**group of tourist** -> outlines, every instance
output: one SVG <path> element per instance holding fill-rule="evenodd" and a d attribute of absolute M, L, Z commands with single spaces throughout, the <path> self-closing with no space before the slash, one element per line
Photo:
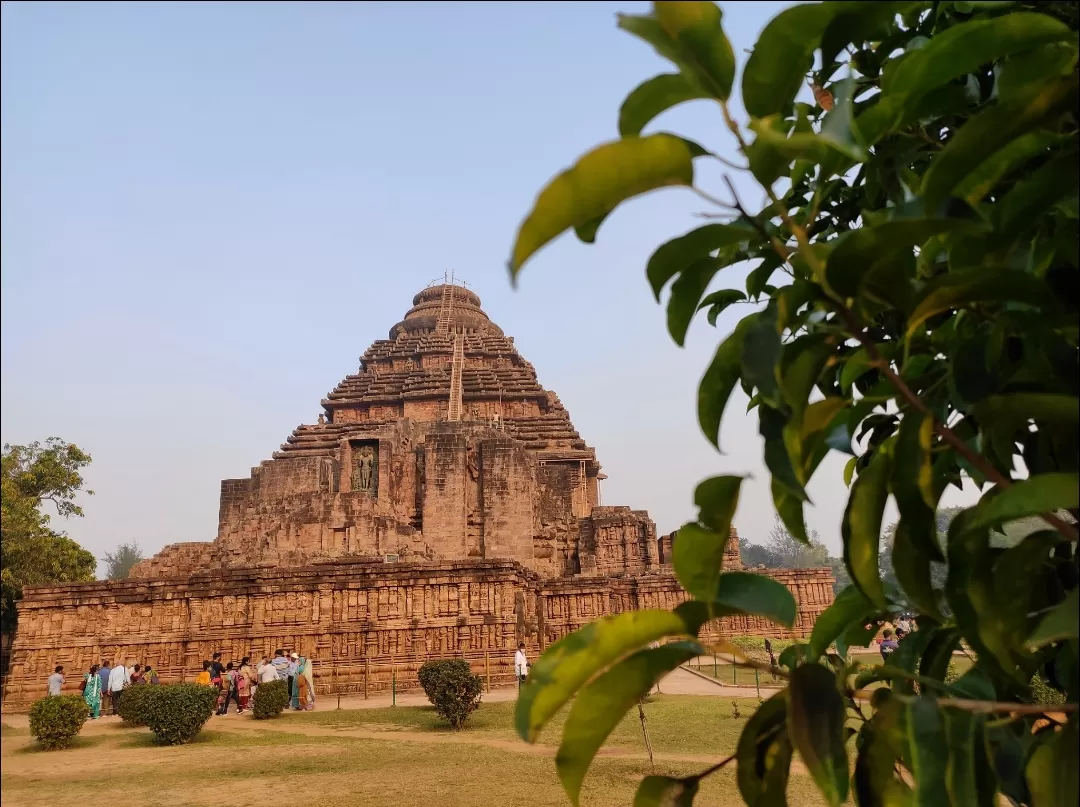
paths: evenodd
<path fill-rule="evenodd" d="M 130 686 L 144 684 L 159 684 L 159 676 L 150 663 L 126 665 L 122 663 L 112 666 L 109 660 L 103 660 L 101 664 L 93 664 L 84 676 L 79 689 L 91 713 L 91 719 L 98 719 L 104 702 L 106 708 L 111 707 L 113 713 L 117 713 L 121 692 Z M 48 679 L 48 695 L 59 696 L 66 681 L 63 665 L 57 665 Z"/>
<path fill-rule="evenodd" d="M 260 684 L 279 680 L 287 683 L 291 708 L 298 711 L 314 710 L 315 694 L 311 659 L 294 652 L 288 653 L 282 649 L 278 649 L 273 658 L 263 657 L 257 665 L 252 666 L 250 657 L 244 656 L 239 663 L 222 663 L 221 653 L 214 653 L 211 659 L 203 662 L 203 667 L 195 683 L 212 687 L 219 691 L 216 714 L 220 716 L 228 715 L 230 703 L 236 703 L 236 714 L 241 715 L 247 711 L 250 700 Z"/>

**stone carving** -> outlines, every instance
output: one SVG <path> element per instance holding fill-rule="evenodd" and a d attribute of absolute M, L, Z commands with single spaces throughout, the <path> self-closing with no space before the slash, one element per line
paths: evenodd
<path fill-rule="evenodd" d="M 171 545 L 134 568 L 130 580 L 25 589 L 3 706 L 20 709 L 39 696 L 43 679 L 57 662 L 75 672 L 106 656 L 153 662 L 165 681 L 191 680 L 210 651 L 257 656 L 283 646 L 315 654 L 318 691 L 376 691 L 388 687 L 394 669 L 400 686 L 408 686 L 426 657 L 461 653 L 482 673 L 490 667 L 493 683 L 512 681 L 512 656 L 518 640 L 527 642 L 530 655 L 597 616 L 640 608 L 671 608 L 686 598 L 670 570 L 673 535 L 659 537 L 647 512 L 598 504 L 599 479 L 604 478 L 594 450 L 579 436 L 558 396 L 540 386 L 533 367 L 482 309 L 475 293 L 455 287 L 453 310 L 442 309 L 444 286 L 419 292 L 404 318 L 362 355 L 359 372 L 347 377 L 326 397 L 317 424 L 299 426 L 280 449 L 243 479 L 223 480 L 216 540 Z M 712 632 L 802 637 L 833 598 L 829 569 L 769 571 L 792 590 L 799 604 L 798 621 L 791 632 L 754 618 L 727 618 L 713 624 Z M 468 360 L 461 373 L 462 421 L 446 422 L 451 376 L 446 370 L 458 331 Z M 740 568 L 735 531 L 725 553 L 725 568 Z"/>

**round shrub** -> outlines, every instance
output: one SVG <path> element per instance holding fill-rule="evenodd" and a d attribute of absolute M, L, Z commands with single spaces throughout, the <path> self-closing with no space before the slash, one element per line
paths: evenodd
<path fill-rule="evenodd" d="M 433 699 L 435 685 L 446 669 L 462 669 L 466 671 L 470 670 L 468 663 L 462 659 L 436 659 L 425 662 L 418 671 L 418 680 L 429 701 Z"/>
<path fill-rule="evenodd" d="M 449 723 L 454 730 L 461 729 L 470 714 L 478 708 L 483 689 L 483 683 L 480 676 L 473 674 L 468 663 L 461 659 L 448 659 L 424 664 L 420 672 L 424 674 L 421 684 L 438 714 Z M 428 671 L 424 673 L 424 667 L 429 667 Z"/>
<path fill-rule="evenodd" d="M 48 750 L 67 748 L 78 734 L 90 714 L 90 710 L 83 698 L 77 695 L 59 695 L 46 697 L 34 703 L 29 711 L 29 724 L 31 734 Z"/>
<path fill-rule="evenodd" d="M 187 743 L 196 736 L 214 712 L 218 695 L 217 690 L 193 682 L 154 686 L 146 685 L 147 694 L 142 696 L 141 720 L 160 740 L 175 745 Z"/>
<path fill-rule="evenodd" d="M 152 697 L 155 687 L 148 685 L 136 685 L 122 691 L 118 709 L 118 714 L 127 725 L 134 726 L 146 726 L 145 712 L 147 705 Z"/>
<path fill-rule="evenodd" d="M 287 682 L 281 680 L 258 684 L 253 701 L 253 716 L 256 720 L 277 718 L 289 703 L 290 699 Z"/>

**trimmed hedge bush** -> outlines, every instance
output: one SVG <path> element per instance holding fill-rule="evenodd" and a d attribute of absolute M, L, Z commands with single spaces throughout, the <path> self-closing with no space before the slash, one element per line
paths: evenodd
<path fill-rule="evenodd" d="M 424 663 L 417 674 L 425 693 L 439 715 L 449 723 L 454 730 L 460 730 L 472 712 L 478 708 L 483 690 L 483 683 L 480 676 L 473 674 L 467 661 L 460 659 L 443 659 Z"/>
<path fill-rule="evenodd" d="M 141 718 L 145 725 L 162 741 L 175 745 L 187 743 L 195 737 L 212 715 L 216 706 L 218 690 L 190 682 L 164 685 L 144 685 L 149 694 L 138 696 L 142 699 Z"/>
<path fill-rule="evenodd" d="M 259 684 L 256 690 L 252 706 L 254 719 L 269 719 L 278 717 L 289 703 L 290 699 L 287 681 L 278 680 Z"/>
<path fill-rule="evenodd" d="M 145 711 L 152 696 L 152 691 L 155 687 L 151 685 L 134 685 L 122 691 L 118 709 L 118 714 L 127 725 L 134 726 L 146 726 Z"/>
<path fill-rule="evenodd" d="M 446 669 L 459 668 L 463 665 L 465 670 L 470 669 L 467 662 L 462 659 L 436 659 L 425 662 L 417 672 L 419 683 L 430 702 L 433 698 L 435 684 Z"/>
<path fill-rule="evenodd" d="M 90 710 L 84 699 L 78 695 L 61 695 L 46 697 L 34 703 L 29 711 L 29 724 L 31 735 L 40 742 L 43 747 L 50 750 L 67 748 L 78 734 L 90 714 Z"/>

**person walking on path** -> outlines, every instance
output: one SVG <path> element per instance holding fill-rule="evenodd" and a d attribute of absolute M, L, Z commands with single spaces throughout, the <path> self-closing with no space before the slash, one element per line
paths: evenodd
<path fill-rule="evenodd" d="M 295 710 L 311 711 L 314 707 L 314 694 L 313 677 L 310 660 L 294 653 L 296 667 L 293 678 L 293 685 L 290 695 L 291 707 Z"/>
<path fill-rule="evenodd" d="M 87 705 L 90 710 L 91 718 L 95 720 L 99 718 L 101 709 L 102 695 L 102 688 L 98 665 L 94 664 L 85 676 L 82 685 L 82 696 Z"/>
<path fill-rule="evenodd" d="M 63 672 L 65 667 L 59 665 L 55 667 L 54 672 L 48 679 L 48 696 L 60 696 L 65 679 Z"/>
<path fill-rule="evenodd" d="M 152 666 L 151 664 L 147 663 L 144 668 L 144 682 L 148 684 L 155 685 L 159 684 L 160 682 L 157 672 Z"/>
<path fill-rule="evenodd" d="M 519 685 L 525 683 L 528 673 L 528 663 L 525 651 L 525 643 L 519 643 L 518 649 L 515 654 L 514 663 L 515 674 L 518 679 Z"/>
<path fill-rule="evenodd" d="M 109 691 L 109 682 L 111 674 L 111 666 L 109 660 L 103 660 L 101 666 L 97 667 L 100 680 L 100 690 L 103 695 Z M 109 703 L 106 698 L 105 707 L 107 713 Z"/>
<path fill-rule="evenodd" d="M 121 695 L 123 690 L 128 684 L 130 680 L 130 673 L 123 663 L 118 663 L 112 669 L 109 676 L 108 687 L 108 692 L 111 701 L 112 713 L 117 715 Z"/>
<path fill-rule="evenodd" d="M 888 663 L 888 657 L 899 648 L 899 644 L 893 637 L 893 631 L 886 628 L 883 632 L 879 647 L 883 662 Z"/>
<path fill-rule="evenodd" d="M 196 676 L 195 683 L 200 685 L 209 686 L 214 686 L 210 670 L 211 661 L 204 661 L 202 671 Z"/>
<path fill-rule="evenodd" d="M 244 657 L 241 662 L 238 679 L 241 711 L 247 711 L 250 699 L 253 695 L 258 683 L 258 678 L 254 668 L 250 662 L 250 657 Z"/>

